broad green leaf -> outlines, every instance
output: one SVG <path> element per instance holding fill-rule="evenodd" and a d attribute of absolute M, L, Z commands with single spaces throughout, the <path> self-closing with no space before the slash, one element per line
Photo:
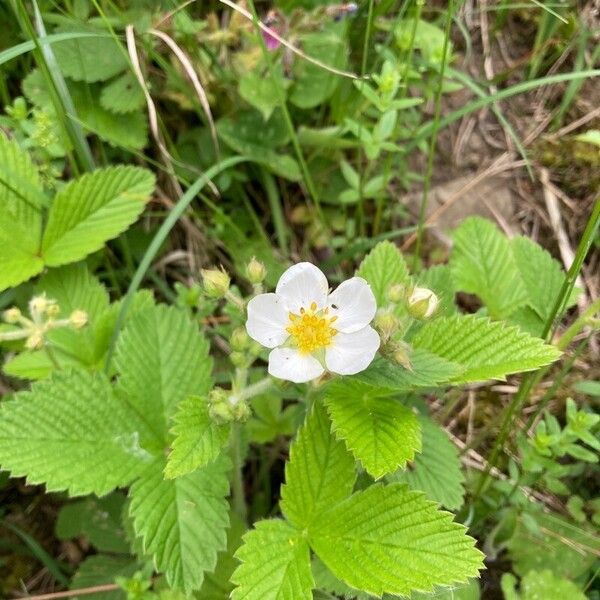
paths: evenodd
<path fill-rule="evenodd" d="M 171 479 L 193 471 L 216 460 L 228 441 L 230 430 L 229 425 L 218 425 L 210 417 L 206 400 L 197 396 L 190 396 L 180 402 L 173 418 L 174 424 L 172 430 L 174 437 L 165 470 L 165 478 Z"/>
<path fill-rule="evenodd" d="M 52 48 L 63 74 L 76 81 L 85 81 L 89 83 L 106 80 L 128 68 L 127 52 L 113 39 L 109 37 L 101 37 L 87 37 L 60 41 L 53 44 Z M 82 32 L 105 34 L 105 30 L 86 27 Z M 57 33 L 62 30 L 56 30 Z"/>
<path fill-rule="evenodd" d="M 370 284 L 376 299 L 378 307 L 380 307 L 388 304 L 387 293 L 390 286 L 396 284 L 408 284 L 410 280 L 406 264 L 402 255 L 396 246 L 388 241 L 378 243 L 362 262 L 356 273 L 356 275 L 364 278 Z"/>
<path fill-rule="evenodd" d="M 13 400 L 0 404 L 0 465 L 15 477 L 26 476 L 31 484 L 45 483 L 49 491 L 67 491 L 72 495 L 94 494 L 103 495 L 117 487 L 127 485 L 146 468 L 152 456 L 140 446 L 139 423 L 136 417 L 113 393 L 109 381 L 101 374 L 92 375 L 82 371 L 59 371 L 47 380 L 33 384 L 31 391 L 18 393 Z"/>
<path fill-rule="evenodd" d="M 481 299 L 494 319 L 499 319 L 507 316 L 515 310 L 526 303 L 528 297 L 513 257 L 509 240 L 491 222 L 479 217 L 469 217 L 455 231 L 453 237 L 454 244 L 450 260 L 452 272 L 457 290 L 475 294 Z"/>
<path fill-rule="evenodd" d="M 528 335 L 517 328 L 472 315 L 458 315 L 453 317 L 436 319 L 425 324 L 412 341 L 414 348 L 421 348 L 462 366 L 465 370 L 453 379 L 454 382 L 467 382 L 491 379 L 503 379 L 509 374 L 533 370 L 551 363 L 560 356 L 560 352 L 553 346 L 545 344 L 541 339 Z"/>
<path fill-rule="evenodd" d="M 237 586 L 231 596 L 232 600 L 312 600 L 312 589 L 314 585 L 310 564 L 310 555 L 308 543 L 301 533 L 282 519 L 260 521 L 243 537 L 244 543 L 235 555 L 242 563 L 234 573 L 232 579 Z"/>
<path fill-rule="evenodd" d="M 561 266 L 549 253 L 536 243 L 522 236 L 519 236 L 510 241 L 514 258 L 526 291 L 528 305 L 536 312 L 543 323 L 548 319 L 566 278 Z M 573 304 L 576 300 L 576 293 L 571 298 L 569 304 Z"/>
<path fill-rule="evenodd" d="M 61 509 L 57 519 L 55 531 L 58 538 L 64 540 L 82 536 L 86 537 L 90 544 L 100 551 L 119 553 L 129 553 L 129 546 L 122 522 L 122 517 L 125 498 L 121 493 L 115 492 L 103 498 L 89 497 L 83 500 L 64 505 Z"/>
<path fill-rule="evenodd" d="M 329 412 L 337 438 L 344 440 L 348 449 L 372 476 L 377 479 L 406 465 L 421 448 L 421 433 L 418 419 L 412 410 L 404 406 L 396 399 L 390 396 L 391 390 L 384 388 L 379 388 L 358 381 L 346 380 L 337 380 L 328 386 L 325 393 L 325 402 Z"/>
<path fill-rule="evenodd" d="M 513 570 L 522 577 L 532 570 L 550 569 L 558 576 L 575 579 L 582 575 L 595 563 L 600 552 L 600 541 L 596 531 L 587 531 L 580 526 L 556 514 L 537 511 L 533 513 L 524 513 L 535 520 L 538 528 L 536 532 L 527 527 L 525 519 L 518 518 L 514 533 L 508 544 L 508 552 L 513 565 Z M 540 547 L 545 550 L 540 553 Z"/>
<path fill-rule="evenodd" d="M 0 292 L 10 287 L 14 287 L 40 273 L 43 269 L 44 264 L 42 259 L 36 255 L 21 227 L 6 215 L 2 215 L 3 222 L 0 226 Z M 6 233 L 12 228 L 12 234 Z"/>
<path fill-rule="evenodd" d="M 475 540 L 466 535 L 465 527 L 452 521 L 452 514 L 437 509 L 436 504 L 426 499 L 422 493 L 411 491 L 404 484 L 376 485 L 359 492 L 322 514 L 309 530 L 311 546 L 318 556 L 337 577 L 352 587 L 380 596 L 384 593 L 405 595 L 413 591 L 431 591 L 435 585 L 447 585 L 464 582 L 470 577 L 476 577 L 483 566 L 483 555 L 474 546 Z"/>
<path fill-rule="evenodd" d="M 281 488 L 281 509 L 286 518 L 297 527 L 301 529 L 306 527 L 322 512 L 331 506 L 343 500 L 351 494 L 356 477 L 354 461 L 342 442 L 335 439 L 331 432 L 331 424 L 325 410 L 320 403 L 315 403 L 303 426 L 299 430 L 297 436 L 290 449 L 290 458 L 286 465 L 285 472 L 286 483 Z"/>
<path fill-rule="evenodd" d="M 144 93 L 139 83 L 132 72 L 127 72 L 103 87 L 100 97 L 100 103 L 104 109 L 119 114 L 131 113 L 142 108 L 145 104 L 145 98 Z"/>
<path fill-rule="evenodd" d="M 414 463 L 408 466 L 406 470 L 400 470 L 388 477 L 388 481 L 406 482 L 411 489 L 423 491 L 429 499 L 438 502 L 448 509 L 457 510 L 462 506 L 465 491 L 463 486 L 465 479 L 461 469 L 461 464 L 457 449 L 440 426 L 427 417 L 419 417 L 422 433 L 422 451 L 415 456 Z"/>
<path fill-rule="evenodd" d="M 290 90 L 289 98 L 291 103 L 300 108 L 305 109 L 313 108 L 322 104 L 332 95 L 339 83 L 340 79 L 337 75 L 307 61 L 295 61 L 294 82 Z M 321 60 L 332 67 L 344 69 L 347 59 L 347 48 L 343 39 L 336 30 L 337 23 L 326 31 L 302 35 L 301 41 L 303 49 L 309 56 Z"/>
<path fill-rule="evenodd" d="M 422 349 L 415 349 L 408 355 L 412 370 L 406 368 L 383 358 L 378 358 L 370 365 L 368 369 L 355 376 L 357 380 L 375 386 L 387 388 L 396 392 L 406 392 L 421 388 L 429 388 L 438 386 L 450 381 L 461 373 L 463 369 L 457 364 Z"/>
<path fill-rule="evenodd" d="M 335 595 L 335 597 L 340 597 L 346 600 L 369 600 L 374 597 L 367 593 L 352 588 L 336 577 L 318 557 L 315 557 L 312 562 L 312 570 L 316 588 L 323 590 Z"/>
<path fill-rule="evenodd" d="M 144 551 L 153 555 L 157 568 L 165 574 L 167 581 L 171 587 L 184 589 L 188 594 L 202 585 L 205 571 L 213 571 L 217 562 L 217 553 L 226 547 L 226 531 L 229 521 L 228 515 L 229 507 L 226 497 L 229 492 L 227 472 L 230 466 L 229 461 L 224 457 L 219 460 L 193 472 L 173 480 L 166 480 L 162 477 L 166 461 L 162 458 L 155 460 L 141 477 L 131 486 L 129 494 L 131 499 L 130 512 L 134 519 L 135 533 L 143 538 Z"/>
<path fill-rule="evenodd" d="M 23 351 L 16 354 L 7 361 L 2 367 L 2 371 L 8 375 L 22 379 L 36 381 L 48 377 L 52 372 L 56 370 L 56 367 L 45 350 L 40 350 L 36 351 Z M 55 349 L 55 357 L 62 369 L 75 368 L 81 368 L 81 363 L 77 357 L 64 353 L 58 349 Z"/>
<path fill-rule="evenodd" d="M 576 584 L 568 579 L 557 576 L 549 569 L 538 571 L 529 571 L 522 579 L 520 585 L 520 589 L 517 593 L 516 587 L 517 579 L 510 573 L 506 573 L 502 576 L 501 585 L 505 600 L 586 600 L 587 597 Z"/>
<path fill-rule="evenodd" d="M 209 344 L 183 311 L 159 305 L 142 311 L 131 319 L 120 334 L 115 353 L 115 366 L 120 373 L 119 388 L 123 396 L 146 423 L 160 444 L 166 445 L 168 441 L 169 420 L 174 413 L 180 401 L 193 394 L 206 395 L 212 386 L 211 372 L 212 360 L 209 355 Z"/>
<path fill-rule="evenodd" d="M 87 557 L 80 563 L 71 583 L 70 589 L 80 589 L 93 587 L 110 583 L 114 583 L 116 578 L 121 577 L 131 577 L 141 568 L 136 560 L 129 556 L 114 556 L 103 554 L 98 554 Z M 126 600 L 127 596 L 124 590 L 118 589 L 116 590 L 100 592 L 94 594 L 94 600 Z M 86 595 L 80 595 L 79 600 L 85 599 Z"/>
<path fill-rule="evenodd" d="M 136 220 L 141 213 L 154 188 L 154 177 L 149 171 L 137 167 L 119 166 L 97 170 L 69 183 L 58 192 L 52 204 L 42 244 L 42 253 L 45 261 L 50 267 L 76 261 L 101 248 L 105 242 L 117 236 Z"/>
<path fill-rule="evenodd" d="M 256 72 L 251 72 L 244 75 L 239 82 L 239 92 L 241 97 L 254 107 L 261 112 L 265 121 L 269 119 L 276 107 L 280 105 L 280 93 L 277 88 L 280 86 L 285 86 L 285 80 L 280 76 L 276 82 L 270 75 L 263 76 Z"/>
<path fill-rule="evenodd" d="M 468 583 L 459 585 L 445 586 L 436 586 L 433 592 L 427 593 L 415 592 L 410 595 L 410 600 L 480 600 L 481 596 L 479 581 L 478 579 L 471 579 Z"/>

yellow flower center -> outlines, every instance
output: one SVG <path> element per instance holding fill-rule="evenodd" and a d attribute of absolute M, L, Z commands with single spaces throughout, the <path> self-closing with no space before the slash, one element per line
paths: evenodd
<path fill-rule="evenodd" d="M 315 351 L 330 345 L 333 337 L 337 334 L 337 330 L 331 326 L 337 319 L 338 316 L 328 317 L 329 308 L 325 308 L 323 311 L 317 312 L 317 304 L 313 302 L 308 311 L 301 307 L 299 315 L 289 312 L 290 325 L 285 329 L 292 337 L 299 351 L 304 354 L 309 354 Z"/>

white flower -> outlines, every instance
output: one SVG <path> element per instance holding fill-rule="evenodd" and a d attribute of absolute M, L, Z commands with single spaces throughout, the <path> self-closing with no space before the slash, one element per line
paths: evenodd
<path fill-rule="evenodd" d="M 274 349 L 270 352 L 268 372 L 275 377 L 301 383 L 318 378 L 326 369 L 337 374 L 350 375 L 365 370 L 372 361 L 380 345 L 379 335 L 369 324 L 375 316 L 377 307 L 375 298 L 368 283 L 360 277 L 354 277 L 343 282 L 333 293 L 329 294 L 329 286 L 325 276 L 315 265 L 305 262 L 294 265 L 285 271 L 277 284 L 275 293 L 260 294 L 248 302 L 247 333 L 263 346 Z"/>

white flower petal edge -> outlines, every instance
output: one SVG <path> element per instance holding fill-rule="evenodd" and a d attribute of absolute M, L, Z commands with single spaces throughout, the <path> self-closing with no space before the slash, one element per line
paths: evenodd
<path fill-rule="evenodd" d="M 280 278 L 276 288 L 276 294 L 285 300 L 289 311 L 298 314 L 301 308 L 308 309 L 313 302 L 317 303 L 318 310 L 324 308 L 326 304 L 329 285 L 325 275 L 313 264 L 307 262 L 303 262 L 294 265 L 287 269 Z"/>
<path fill-rule="evenodd" d="M 334 327 L 345 334 L 355 332 L 367 326 L 374 318 L 377 308 L 375 297 L 367 281 L 359 277 L 354 277 L 341 283 L 335 291 L 329 295 L 328 304 L 331 316 L 338 316 Z"/>
<path fill-rule="evenodd" d="M 327 347 L 325 353 L 325 361 L 328 370 L 341 375 L 351 375 L 365 370 L 373 360 L 376 353 L 380 345 L 380 337 L 372 327 L 368 326 L 360 330 L 352 333 L 346 333 L 340 332 L 334 337 L 332 345 Z"/>
<path fill-rule="evenodd" d="M 274 348 L 284 343 L 289 336 L 286 327 L 289 319 L 287 307 L 283 299 L 272 293 L 257 295 L 248 302 L 247 311 L 248 316 L 246 324 L 246 328 L 250 337 L 264 346 L 268 348 Z"/>
<path fill-rule="evenodd" d="M 269 355 L 268 371 L 270 375 L 297 383 L 305 383 L 320 376 L 324 371 L 323 367 L 316 358 L 309 354 L 302 354 L 293 348 L 275 348 Z"/>

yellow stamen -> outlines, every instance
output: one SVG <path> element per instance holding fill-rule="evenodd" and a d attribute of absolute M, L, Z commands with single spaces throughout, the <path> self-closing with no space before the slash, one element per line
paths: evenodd
<path fill-rule="evenodd" d="M 290 323 L 286 330 L 292 337 L 299 351 L 304 354 L 309 354 L 315 351 L 330 345 L 333 337 L 337 334 L 337 330 L 330 325 L 337 320 L 337 316 L 330 318 L 327 317 L 328 312 L 327 308 L 317 313 L 317 302 L 312 302 L 309 311 L 301 307 L 299 315 L 290 312 L 289 317 Z"/>

